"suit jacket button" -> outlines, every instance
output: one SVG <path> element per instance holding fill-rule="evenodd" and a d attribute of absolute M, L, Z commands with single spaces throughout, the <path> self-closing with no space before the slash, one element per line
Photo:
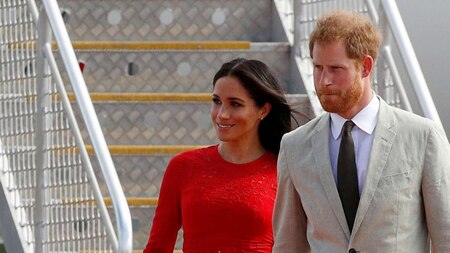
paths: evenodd
<path fill-rule="evenodd" d="M 357 251 L 353 248 L 352 248 L 347 252 L 350 253 L 357 253 Z"/>

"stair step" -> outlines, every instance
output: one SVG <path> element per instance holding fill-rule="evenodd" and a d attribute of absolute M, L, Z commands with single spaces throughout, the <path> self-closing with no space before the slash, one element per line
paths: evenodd
<path fill-rule="evenodd" d="M 186 151 L 201 148 L 205 146 L 199 145 L 109 145 L 108 148 L 112 155 L 173 155 L 182 152 Z M 88 154 L 92 155 L 94 152 L 93 147 L 89 145 L 86 146 Z"/>
<path fill-rule="evenodd" d="M 126 154 L 112 154 L 112 159 L 121 183 L 122 188 L 126 196 L 141 197 L 155 197 L 159 195 L 160 187 L 164 173 L 169 162 L 176 153 L 174 151 L 173 154 L 156 154 L 152 155 L 150 154 L 146 155 L 138 154 L 134 155 Z M 94 171 L 98 179 L 100 188 L 103 194 L 106 196 L 108 192 L 107 186 L 104 182 L 100 167 L 97 160 L 94 156 L 91 160 Z"/>
<path fill-rule="evenodd" d="M 146 93 L 142 92 L 138 93 L 125 93 L 103 92 L 91 92 L 89 94 L 92 100 L 96 102 L 102 101 L 107 102 L 115 101 L 116 102 L 120 101 L 127 102 L 141 102 L 145 101 L 158 102 L 211 102 L 212 98 L 211 93 Z M 75 101 L 75 95 L 72 93 L 68 93 L 68 96 L 71 101 Z"/>
<path fill-rule="evenodd" d="M 60 0 L 58 2 L 67 28 L 72 40 L 135 40 L 139 41 L 152 40 L 233 40 L 270 41 L 272 32 L 273 0 L 239 0 L 215 1 L 193 0 L 188 1 L 170 0 L 161 0 L 105 1 L 96 0 L 84 1 Z"/>
<path fill-rule="evenodd" d="M 150 229 L 151 228 L 155 210 L 157 205 L 158 199 L 157 197 L 127 197 L 127 202 L 129 206 L 132 218 L 133 228 L 133 241 L 134 248 L 144 248 L 147 242 Z M 177 239 L 176 248 L 182 248 L 182 235 L 184 231 L 180 230 Z M 111 213 L 112 207 L 112 203 L 111 198 L 104 198 L 105 203 Z M 177 250 L 174 252 L 182 252 L 181 250 Z M 115 219 L 113 218 L 113 224 Z"/>
<path fill-rule="evenodd" d="M 193 93 L 187 94 L 175 93 L 90 93 L 91 97 L 94 103 L 94 107 L 97 113 L 102 130 L 109 145 L 145 145 L 149 144 L 156 145 L 210 145 L 218 142 L 210 117 L 211 93 Z M 301 125 L 314 117 L 307 95 L 287 95 L 288 102 L 300 112 L 295 116 Z M 81 118 L 81 114 L 78 107 L 74 105 L 74 111 L 87 144 L 90 144 L 86 129 Z M 74 95 L 69 92 L 69 98 L 74 100 Z"/>
<path fill-rule="evenodd" d="M 127 197 L 127 202 L 130 207 L 142 207 L 153 206 L 153 207 L 157 206 L 158 200 L 158 198 L 156 197 L 146 197 L 148 198 L 142 197 Z M 109 207 L 112 207 L 112 202 L 111 198 L 104 198 L 105 205 Z"/>
<path fill-rule="evenodd" d="M 224 62 L 239 57 L 261 60 L 272 68 L 284 90 L 288 92 L 301 84 L 290 83 L 289 59 L 290 47 L 288 43 L 251 43 L 248 49 L 218 49 L 158 50 L 98 49 L 76 49 L 77 58 L 83 66 L 83 74 L 89 91 L 94 92 L 184 92 L 189 93 L 212 92 L 212 78 Z M 55 55 L 57 62 L 64 66 L 59 54 L 56 50 Z M 65 83 L 69 83 L 67 73 L 63 72 L 62 76 Z M 72 87 L 66 86 L 69 91 Z"/>
<path fill-rule="evenodd" d="M 243 50 L 250 49 L 250 41 L 73 41 L 72 44 L 75 50 Z M 52 46 L 56 49 L 56 43 Z"/>
<path fill-rule="evenodd" d="M 133 234 L 133 249 L 140 249 L 145 247 L 148 240 L 149 232 L 151 228 L 156 208 L 156 205 L 148 205 L 151 204 L 155 204 L 152 202 L 156 201 L 156 198 L 133 198 L 127 197 L 127 200 L 130 205 L 129 205 L 132 222 Z M 111 199 L 105 198 L 105 201 L 108 206 L 108 211 L 112 220 L 113 226 L 116 227 L 116 222 L 114 214 L 114 209 L 110 203 Z M 182 243 L 183 233 L 182 228 L 178 234 L 175 249 L 179 249 L 182 248 Z M 133 205 L 138 203 L 139 201 L 139 205 Z"/>
<path fill-rule="evenodd" d="M 109 145 L 145 145 L 149 144 L 156 145 L 207 145 L 217 142 L 216 134 L 211 122 L 210 115 L 210 102 L 194 101 L 154 101 L 150 100 L 142 101 L 131 101 L 94 101 L 94 106 L 104 135 Z M 74 107 L 74 112 L 80 123 L 80 127 L 82 131 L 82 135 L 86 141 L 86 144 L 90 144 L 88 138 L 87 130 L 83 123 L 78 107 Z"/>
<path fill-rule="evenodd" d="M 122 51 L 133 50 L 145 50 L 149 51 L 158 50 L 245 50 L 250 49 L 251 45 L 250 41 L 72 41 L 71 43 L 74 50 L 91 50 L 95 51 L 100 50 L 118 50 Z M 10 48 L 36 48 L 36 42 L 32 41 L 30 42 L 25 42 L 21 43 L 9 44 Z M 57 51 L 58 47 L 57 44 L 54 40 L 52 43 L 52 49 Z"/>
<path fill-rule="evenodd" d="M 139 250 L 134 250 L 131 252 L 136 253 L 142 253 L 143 251 L 143 249 Z M 174 250 L 173 253 L 183 253 L 183 251 L 181 250 Z"/>

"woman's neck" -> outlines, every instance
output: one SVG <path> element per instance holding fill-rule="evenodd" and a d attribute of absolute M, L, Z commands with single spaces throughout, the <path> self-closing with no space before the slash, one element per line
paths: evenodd
<path fill-rule="evenodd" d="M 225 160 L 232 163 L 239 164 L 248 163 L 256 160 L 262 156 L 265 152 L 265 150 L 261 144 L 259 143 L 255 145 L 233 145 L 230 143 L 223 142 L 219 144 L 218 149 L 219 153 L 222 157 Z"/>

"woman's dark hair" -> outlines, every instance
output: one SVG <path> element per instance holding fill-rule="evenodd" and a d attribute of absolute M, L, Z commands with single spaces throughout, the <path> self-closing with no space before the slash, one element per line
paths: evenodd
<path fill-rule="evenodd" d="M 218 79 L 227 76 L 231 76 L 238 79 L 249 94 L 251 98 L 255 101 L 257 106 L 261 107 L 266 103 L 271 104 L 271 109 L 269 113 L 260 123 L 258 131 L 261 144 L 267 150 L 275 154 L 279 153 L 281 139 L 283 135 L 291 130 L 291 120 L 293 111 L 285 98 L 284 93 L 273 73 L 267 65 L 260 61 L 256 60 L 249 60 L 242 58 L 238 58 L 224 64 L 216 74 L 213 80 L 214 87 Z"/>

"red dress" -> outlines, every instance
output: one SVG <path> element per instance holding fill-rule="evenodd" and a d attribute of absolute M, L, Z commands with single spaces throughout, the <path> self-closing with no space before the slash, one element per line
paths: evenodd
<path fill-rule="evenodd" d="M 276 156 L 268 152 L 258 159 L 252 162 L 244 164 L 235 164 L 225 161 L 218 152 L 218 146 L 213 146 L 201 149 L 185 152 L 173 158 L 170 162 L 165 173 L 160 192 L 159 200 L 145 253 L 172 253 L 178 231 L 182 225 L 184 232 L 183 253 L 207 253 L 211 252 L 232 253 L 256 252 L 265 253 L 271 253 L 273 244 L 272 217 L 277 184 L 276 177 Z"/>

